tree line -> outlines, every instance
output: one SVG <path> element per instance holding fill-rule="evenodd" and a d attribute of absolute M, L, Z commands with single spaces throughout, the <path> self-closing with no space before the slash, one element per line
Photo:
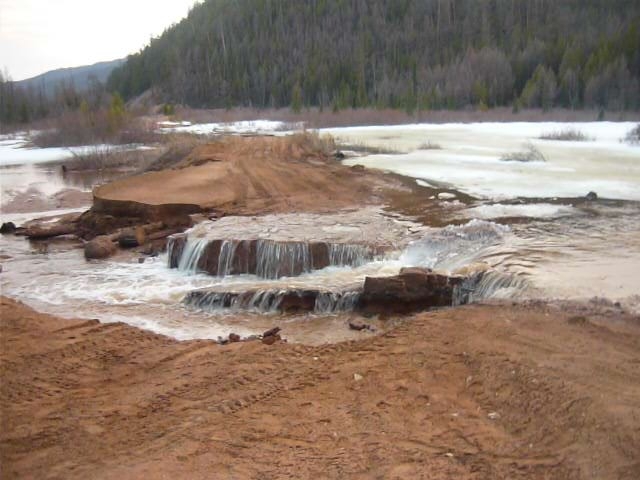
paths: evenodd
<path fill-rule="evenodd" d="M 16 86 L 6 74 L 0 73 L 0 124 L 22 123 L 71 111 L 95 112 L 109 107 L 116 91 L 127 100 L 151 90 L 159 101 L 197 107 L 223 107 L 246 106 L 262 108 L 291 107 L 295 112 L 305 107 L 340 109 L 370 107 L 403 109 L 407 111 L 438 109 L 490 108 L 510 105 L 517 108 L 596 108 L 606 110 L 640 110 L 640 3 L 635 0 L 208 0 L 193 7 L 186 19 L 171 27 L 112 72 L 106 86 L 96 80 L 81 92 L 69 81 L 58 84 L 53 95 L 45 95 L 44 88 Z"/>
<path fill-rule="evenodd" d="M 484 108 L 502 106 L 550 108 L 555 106 L 623 110 L 640 108 L 640 4 L 635 0 L 208 0 L 194 7 L 185 20 L 170 28 L 112 73 L 107 86 L 130 98 L 152 89 L 166 100 L 196 107 L 251 106 L 255 107 L 316 106 L 338 109 L 376 106 L 408 109 L 458 109 L 473 106 Z"/>

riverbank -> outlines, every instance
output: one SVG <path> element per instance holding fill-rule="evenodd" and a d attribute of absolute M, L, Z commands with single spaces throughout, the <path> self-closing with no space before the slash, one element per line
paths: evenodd
<path fill-rule="evenodd" d="M 180 342 L 125 325 L 61 319 L 36 312 L 4 297 L 0 304 L 0 340 L 2 423 L 0 447 L 3 478 L 410 478 L 527 478 L 636 479 L 640 474 L 640 419 L 636 413 L 640 400 L 640 323 L 606 304 L 583 307 L 547 304 L 471 306 L 393 319 L 398 325 L 387 333 L 357 341 L 314 347 L 277 343 L 268 347 L 258 341 L 221 347 L 209 341 Z"/>

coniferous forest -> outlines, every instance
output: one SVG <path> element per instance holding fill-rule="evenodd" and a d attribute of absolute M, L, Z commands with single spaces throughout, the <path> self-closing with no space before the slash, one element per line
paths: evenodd
<path fill-rule="evenodd" d="M 120 92 L 127 100 L 152 88 L 166 101 L 197 107 L 292 107 L 295 111 L 306 105 L 328 108 L 388 107 L 415 110 L 505 106 L 540 108 L 560 107 L 623 110 L 640 109 L 640 3 L 636 0 L 208 0 L 194 7 L 185 20 L 170 28 L 111 74 L 108 89 Z"/>
<path fill-rule="evenodd" d="M 193 7 L 187 18 L 174 25 L 112 72 L 106 85 L 95 80 L 82 92 L 72 81 L 57 84 L 53 95 L 48 95 L 43 88 L 22 87 L 0 72 L 0 123 L 15 124 L 82 110 L 92 112 L 109 107 L 112 98 L 132 99 L 151 90 L 156 101 L 193 107 L 239 107 L 270 108 L 291 107 L 295 113 L 308 106 L 338 110 L 350 108 L 395 108 L 411 112 L 441 109 L 481 109 L 510 106 L 516 111 L 521 108 L 562 108 L 619 111 L 640 109 L 640 2 L 636 0 L 207 0 Z"/>

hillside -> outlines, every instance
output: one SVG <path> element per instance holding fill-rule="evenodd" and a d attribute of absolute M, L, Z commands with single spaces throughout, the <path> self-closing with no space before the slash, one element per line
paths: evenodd
<path fill-rule="evenodd" d="M 14 82 L 17 88 L 21 88 L 38 90 L 43 89 L 45 95 L 50 96 L 54 95 L 56 88 L 65 83 L 73 84 L 76 90 L 81 92 L 87 90 L 90 86 L 92 81 L 104 83 L 115 68 L 122 65 L 125 59 L 118 59 L 116 60 L 96 63 L 92 65 L 78 67 L 57 69 L 39 75 L 28 79 Z"/>
<path fill-rule="evenodd" d="M 640 108 L 640 4 L 632 0 L 538 0 L 534 1 L 468 0 L 305 0 L 208 0 L 194 7 L 186 19 L 169 29 L 139 53 L 129 56 L 126 63 L 111 74 L 109 88 L 131 98 L 151 88 L 161 92 L 167 101 L 202 107 L 252 106 L 256 107 L 317 106 L 337 109 L 368 106 L 401 108 L 405 110 L 504 106 L 549 108 L 555 106 L 601 108 L 615 110 Z"/>

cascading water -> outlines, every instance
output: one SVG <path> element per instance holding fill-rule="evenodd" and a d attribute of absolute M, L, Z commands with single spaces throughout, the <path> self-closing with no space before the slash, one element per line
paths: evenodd
<path fill-rule="evenodd" d="M 443 228 L 411 243 L 400 256 L 399 261 L 403 266 L 416 266 L 441 269 L 453 271 L 477 260 L 479 254 L 490 247 L 501 243 L 504 235 L 509 231 L 508 227 L 492 222 L 480 220 L 473 220 L 463 225 L 454 225 Z"/>
<path fill-rule="evenodd" d="M 267 240 L 258 240 L 256 252 L 257 256 L 257 262 L 256 275 L 262 278 L 275 279 L 287 276 L 295 276 L 313 270 L 313 263 L 309 248 L 308 242 L 278 242 Z"/>
<path fill-rule="evenodd" d="M 224 240 L 222 243 L 218 260 L 218 276 L 223 277 L 230 275 L 233 267 L 233 262 L 239 242 L 232 240 Z"/>
<path fill-rule="evenodd" d="M 528 280 L 520 276 L 493 271 L 487 271 L 478 273 L 467 278 L 455 289 L 454 293 L 453 306 L 475 303 L 487 299 L 496 299 L 515 298 L 520 294 L 530 287 Z"/>
<path fill-rule="evenodd" d="M 320 292 L 316 298 L 314 309 L 314 313 L 326 314 L 330 314 L 342 312 L 350 312 L 355 310 L 361 298 L 361 291 L 348 291 L 346 292 Z"/>
<path fill-rule="evenodd" d="M 206 273 L 223 278 L 229 276 L 241 274 L 252 274 L 265 279 L 276 279 L 284 277 L 294 277 L 331 266 L 358 268 L 374 258 L 372 246 L 358 244 L 296 241 L 280 241 L 260 239 L 237 240 L 233 239 L 213 239 L 199 236 L 195 238 L 183 235 L 170 238 L 168 244 L 168 256 L 169 266 L 191 273 L 201 270 Z"/>
<path fill-rule="evenodd" d="M 354 244 L 329 244 L 329 263 L 333 266 L 346 266 L 357 267 L 362 265 L 372 258 L 371 251 L 367 246 Z"/>
<path fill-rule="evenodd" d="M 311 299 L 306 309 L 298 310 L 311 313 L 324 314 L 353 311 L 359 302 L 361 292 L 357 291 L 335 292 L 324 291 L 275 289 L 261 289 L 256 291 L 234 292 L 204 291 L 195 291 L 188 293 L 184 300 L 185 304 L 197 309 L 210 312 L 229 312 L 248 311 L 262 313 L 275 313 L 285 309 L 287 300 Z"/>
<path fill-rule="evenodd" d="M 191 274 L 197 273 L 199 260 L 203 252 L 209 243 L 206 238 L 187 238 L 186 244 L 185 244 L 178 263 L 178 270 Z"/>

